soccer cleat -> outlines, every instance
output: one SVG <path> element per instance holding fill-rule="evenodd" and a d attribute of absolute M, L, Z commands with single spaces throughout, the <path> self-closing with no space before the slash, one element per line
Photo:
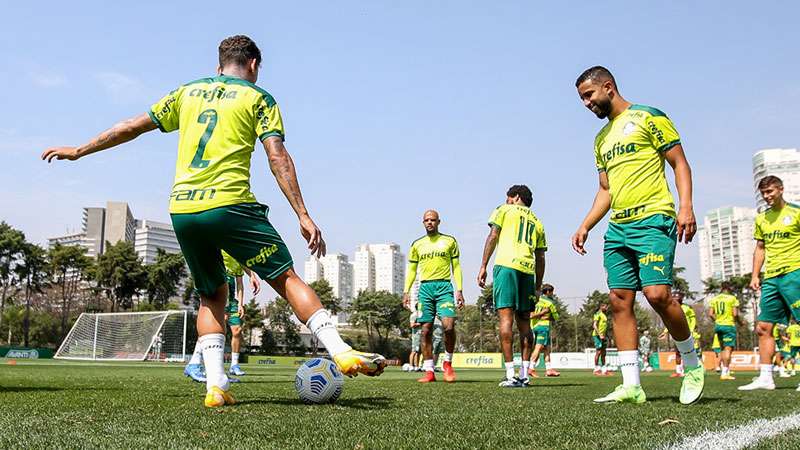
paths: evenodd
<path fill-rule="evenodd" d="M 640 385 L 628 386 L 618 385 L 613 392 L 603 397 L 594 399 L 594 403 L 628 403 L 641 404 L 646 402 L 646 396 Z"/>
<path fill-rule="evenodd" d="M 535 369 L 532 368 L 528 370 L 528 376 L 532 378 L 539 378 L 538 374 L 537 374 Z"/>
<path fill-rule="evenodd" d="M 454 371 L 452 367 L 452 363 L 450 361 L 446 361 L 443 363 L 444 377 L 444 381 L 447 382 L 453 382 L 456 380 L 456 376 Z"/>
<path fill-rule="evenodd" d="M 680 402 L 685 405 L 692 404 L 701 398 L 704 388 L 704 380 L 705 370 L 702 365 L 698 365 L 697 367 L 685 369 L 679 397 Z"/>
<path fill-rule="evenodd" d="M 520 387 L 529 387 L 531 386 L 529 378 L 521 378 L 517 376 L 513 378 L 520 384 Z"/>
<path fill-rule="evenodd" d="M 601 376 L 603 375 L 601 371 L 598 369 L 594 369 L 596 370 L 593 370 L 592 374 L 596 376 Z"/>
<path fill-rule="evenodd" d="M 545 372 L 546 377 L 559 377 L 560 375 L 560 373 L 553 369 L 550 369 Z"/>
<path fill-rule="evenodd" d="M 720 378 L 721 381 L 729 381 L 737 379 L 733 376 L 729 374 L 724 374 L 726 375 L 721 375 Z"/>
<path fill-rule="evenodd" d="M 240 367 L 237 363 L 236 365 L 231 365 L 229 369 L 229 374 L 237 376 L 241 376 L 245 375 L 245 373 Z"/>
<path fill-rule="evenodd" d="M 436 381 L 434 371 L 425 371 L 425 375 L 424 375 L 416 381 L 418 382 L 423 383 L 435 382 Z"/>
<path fill-rule="evenodd" d="M 800 392 L 800 386 L 799 384 L 796 390 L 796 391 Z"/>
<path fill-rule="evenodd" d="M 781 372 L 779 376 L 782 378 L 790 378 L 791 376 L 791 375 L 785 372 L 782 373 Z"/>
<path fill-rule="evenodd" d="M 216 386 L 212 386 L 205 396 L 204 405 L 209 408 L 214 408 L 221 407 L 225 405 L 232 405 L 236 403 L 236 401 L 229 391 L 225 391 L 220 388 Z"/>
<path fill-rule="evenodd" d="M 352 349 L 339 354 L 333 357 L 334 361 L 341 372 L 349 377 L 357 376 L 359 372 L 368 376 L 379 376 L 383 371 L 386 366 L 385 358 L 381 355 L 376 353 L 370 353 L 360 352 Z"/>
<path fill-rule="evenodd" d="M 206 383 L 206 378 L 203 365 L 199 364 L 186 364 L 184 371 L 184 375 L 191 378 L 194 382 Z"/>
<path fill-rule="evenodd" d="M 716 367 L 715 370 L 715 372 L 719 373 L 721 372 L 721 368 L 720 367 Z"/>
<path fill-rule="evenodd" d="M 518 378 L 515 377 L 511 379 L 505 379 L 499 383 L 499 387 L 510 388 L 515 388 L 524 387 Z"/>
<path fill-rule="evenodd" d="M 767 381 L 765 381 L 760 377 L 756 377 L 751 383 L 738 387 L 739 392 L 740 391 L 765 390 L 775 390 L 775 386 L 774 382 L 771 378 Z"/>

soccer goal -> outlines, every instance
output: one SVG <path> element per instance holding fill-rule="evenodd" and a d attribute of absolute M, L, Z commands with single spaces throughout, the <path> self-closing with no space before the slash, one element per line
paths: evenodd
<path fill-rule="evenodd" d="M 82 313 L 57 351 L 54 357 L 59 359 L 116 361 L 133 360 L 185 361 L 186 354 L 187 311 L 171 310 L 165 311 L 118 313 Z"/>

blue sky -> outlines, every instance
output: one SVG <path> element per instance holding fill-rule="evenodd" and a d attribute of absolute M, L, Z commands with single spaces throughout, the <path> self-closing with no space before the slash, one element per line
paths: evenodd
<path fill-rule="evenodd" d="M 168 221 L 167 204 L 174 169 L 177 135 L 154 132 L 124 146 L 74 163 L 43 164 L 37 157 L 46 146 L 80 144 L 119 119 L 144 112 L 159 97 L 180 84 L 215 72 L 218 41 L 231 34 L 247 34 L 257 41 L 265 57 L 259 84 L 277 98 L 287 129 L 286 146 L 295 158 L 306 202 L 325 235 L 329 250 L 349 254 L 362 242 L 396 241 L 405 247 L 422 233 L 421 213 L 433 207 L 442 213 L 442 231 L 457 236 L 462 248 L 466 297 L 472 302 L 478 293 L 475 282 L 488 216 L 512 183 L 527 183 L 535 193 L 534 209 L 545 225 L 550 246 L 547 277 L 562 297 L 580 297 L 594 289 L 606 289 L 600 253 L 605 222 L 590 235 L 589 256 L 578 257 L 567 242 L 591 204 L 597 182 L 591 142 L 603 123 L 581 105 L 573 85 L 576 76 L 590 65 L 601 64 L 613 70 L 626 99 L 664 109 L 676 124 L 695 175 L 695 214 L 724 205 L 754 206 L 750 157 L 759 148 L 798 147 L 800 86 L 796 48 L 800 35 L 795 22 L 800 8 L 793 2 L 770 2 L 770 8 L 748 2 L 697 2 L 650 4 L 639 2 L 587 2 L 579 7 L 540 2 L 273 2 L 228 9 L 216 2 L 192 1 L 189 7 L 148 1 L 115 5 L 98 2 L 5 5 L 8 20 L 0 32 L 4 62 L 0 67 L 5 99 L 0 128 L 0 151 L 4 157 L 0 216 L 38 242 L 80 226 L 81 207 L 128 200 L 136 217 Z M 253 158 L 253 189 L 260 201 L 271 206 L 271 219 L 289 245 L 301 273 L 306 253 L 292 212 L 276 187 L 259 147 Z M 700 287 L 696 243 L 678 248 L 677 262 L 685 266 L 695 289 Z"/>

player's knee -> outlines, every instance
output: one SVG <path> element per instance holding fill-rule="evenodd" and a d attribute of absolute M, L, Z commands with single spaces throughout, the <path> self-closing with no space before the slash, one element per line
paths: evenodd
<path fill-rule="evenodd" d="M 756 332 L 759 337 L 771 337 L 772 329 L 772 324 L 767 323 L 763 322 L 758 322 L 756 328 Z"/>

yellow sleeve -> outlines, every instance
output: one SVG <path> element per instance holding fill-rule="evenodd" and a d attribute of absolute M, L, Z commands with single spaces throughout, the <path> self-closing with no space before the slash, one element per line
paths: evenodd
<path fill-rule="evenodd" d="M 274 99 L 267 93 L 262 93 L 254 105 L 255 125 L 255 132 L 261 142 L 271 136 L 278 136 L 283 140 L 285 136 L 285 132 L 280 111 L 278 106 Z"/>
<path fill-rule="evenodd" d="M 606 170 L 606 166 L 600 151 L 599 139 L 599 135 L 595 138 L 594 148 L 595 162 L 598 173 L 605 172 Z"/>
<path fill-rule="evenodd" d="M 462 289 L 463 278 L 462 274 L 462 270 L 460 265 L 459 258 L 456 257 L 451 260 L 452 264 L 453 274 L 454 281 L 456 286 L 456 290 L 461 291 Z"/>
<path fill-rule="evenodd" d="M 490 216 L 487 223 L 491 226 L 493 225 L 499 227 L 497 228 L 502 228 L 506 210 L 503 204 L 494 210 Z"/>
<path fill-rule="evenodd" d="M 651 142 L 654 148 L 661 152 L 667 151 L 680 143 L 680 137 L 672 121 L 665 115 L 655 115 L 649 117 L 645 128 L 648 130 Z"/>
<path fill-rule="evenodd" d="M 734 308 L 738 308 L 740 306 L 740 302 L 739 302 L 738 298 L 734 298 L 733 306 Z"/>
<path fill-rule="evenodd" d="M 547 249 L 547 244 L 545 232 L 543 225 L 542 225 L 540 221 L 538 224 L 539 228 L 537 235 L 536 249 Z"/>
<path fill-rule="evenodd" d="M 414 261 L 409 261 L 405 282 L 404 293 L 409 293 L 410 290 L 415 280 L 417 270 L 418 262 Z"/>
<path fill-rule="evenodd" d="M 149 117 L 158 128 L 163 132 L 170 132 L 179 129 L 179 120 L 180 100 L 183 86 L 162 97 L 157 103 L 153 104 L 148 112 Z"/>
<path fill-rule="evenodd" d="M 551 315 L 551 318 L 554 320 L 558 320 L 559 318 L 559 316 L 557 308 L 555 304 L 553 303 L 551 303 L 550 307 L 549 307 Z"/>
<path fill-rule="evenodd" d="M 754 232 L 753 238 L 756 240 L 764 241 L 763 233 L 760 226 L 761 225 L 761 221 L 757 219 L 755 221 Z"/>

